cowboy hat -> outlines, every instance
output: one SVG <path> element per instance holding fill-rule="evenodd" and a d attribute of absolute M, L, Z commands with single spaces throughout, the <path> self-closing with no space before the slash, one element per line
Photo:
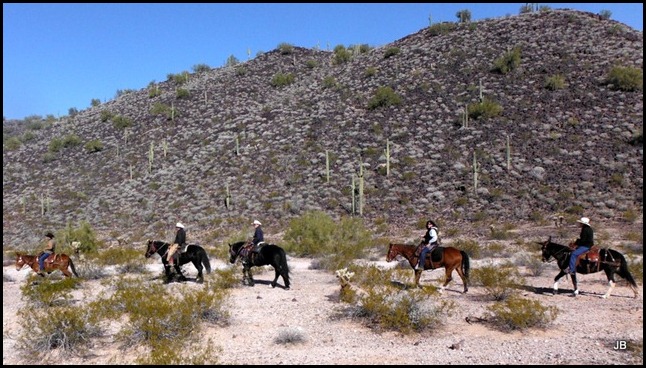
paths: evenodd
<path fill-rule="evenodd" d="M 184 228 L 184 225 L 182 223 L 178 222 L 176 225 L 176 227 L 180 228 Z"/>
<path fill-rule="evenodd" d="M 256 220 L 254 220 L 253 223 L 253 225 L 262 225 L 260 221 Z"/>
<path fill-rule="evenodd" d="M 585 217 L 583 217 L 580 219 L 576 221 L 585 225 L 589 225 L 589 220 L 590 222 L 589 218 Z"/>
<path fill-rule="evenodd" d="M 52 232 L 48 232 L 45 234 L 45 238 L 46 237 L 53 239 L 54 237 L 53 233 Z"/>

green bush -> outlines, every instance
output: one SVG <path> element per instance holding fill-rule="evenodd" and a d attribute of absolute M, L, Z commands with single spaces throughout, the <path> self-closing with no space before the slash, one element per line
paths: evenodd
<path fill-rule="evenodd" d="M 493 326 L 503 331 L 524 330 L 535 327 L 544 328 L 556 319 L 559 311 L 557 307 L 553 306 L 543 306 L 539 301 L 522 298 L 517 296 L 513 296 L 502 302 L 497 302 L 487 308 L 490 313 L 486 320 Z"/>
<path fill-rule="evenodd" d="M 342 45 L 337 45 L 334 49 L 334 63 L 337 65 L 343 64 L 351 60 L 353 54 Z"/>
<path fill-rule="evenodd" d="M 506 74 L 516 69 L 520 65 L 521 57 L 521 51 L 519 47 L 517 47 L 512 50 L 506 53 L 494 61 L 493 71 L 497 72 L 501 74 Z"/>
<path fill-rule="evenodd" d="M 64 145 L 62 140 L 58 138 L 54 137 L 50 142 L 48 147 L 48 151 L 52 153 L 56 153 L 60 151 L 63 147 Z"/>
<path fill-rule="evenodd" d="M 102 151 L 104 148 L 103 144 L 99 139 L 95 139 L 87 142 L 84 147 L 85 149 L 88 153 L 92 153 Z"/>
<path fill-rule="evenodd" d="M 100 325 L 99 320 L 91 311 L 82 306 L 72 306 L 40 308 L 31 306 L 20 309 L 17 313 L 22 322 L 22 330 L 18 339 L 20 349 L 33 356 L 35 361 L 41 360 L 55 348 L 71 355 L 82 353 L 93 346 L 92 339 L 100 337 L 103 333 L 103 329 Z"/>
<path fill-rule="evenodd" d="M 113 126 L 118 129 L 124 129 L 132 126 L 134 122 L 130 119 L 126 117 L 119 115 L 114 117 L 113 116 L 112 122 L 113 120 Z"/>
<path fill-rule="evenodd" d="M 288 55 L 293 53 L 294 51 L 294 46 L 288 43 L 282 42 L 284 43 L 280 43 L 277 48 L 281 54 L 282 55 Z"/>
<path fill-rule="evenodd" d="M 4 144 L 4 148 L 7 150 L 12 151 L 16 150 L 21 147 L 22 142 L 16 137 L 11 137 L 5 141 Z"/>
<path fill-rule="evenodd" d="M 373 98 L 368 102 L 368 108 L 372 110 L 381 107 L 386 107 L 395 105 L 399 105 L 401 102 L 401 97 L 395 93 L 391 87 L 378 87 Z"/>
<path fill-rule="evenodd" d="M 507 264 L 484 266 L 472 270 L 470 279 L 474 285 L 480 285 L 484 287 L 488 295 L 497 301 L 505 300 L 510 297 L 518 286 L 523 284 L 524 280 L 520 275 L 517 268 L 510 263 L 505 263 Z"/>
<path fill-rule="evenodd" d="M 476 240 L 459 238 L 455 240 L 451 245 L 456 248 L 464 251 L 468 254 L 470 258 L 479 259 L 481 255 L 481 248 L 479 244 Z"/>
<path fill-rule="evenodd" d="M 610 71 L 607 77 L 607 83 L 616 89 L 629 92 L 636 91 L 643 91 L 643 73 L 641 69 L 630 67 L 621 67 L 617 66 Z"/>
<path fill-rule="evenodd" d="M 457 28 L 456 24 L 452 22 L 443 22 L 441 23 L 437 23 L 430 26 L 429 27 L 429 32 L 431 36 L 444 35 L 449 33 Z"/>
<path fill-rule="evenodd" d="M 323 79 L 323 84 L 324 88 L 331 88 L 336 87 L 337 83 L 335 78 L 331 76 L 328 76 Z"/>
<path fill-rule="evenodd" d="M 563 89 L 565 86 L 565 78 L 562 74 L 557 74 L 546 78 L 545 84 L 545 88 L 546 88 L 553 91 Z"/>
<path fill-rule="evenodd" d="M 503 110 L 502 106 L 496 102 L 486 97 L 485 97 L 482 102 L 473 103 L 468 105 L 467 110 L 468 116 L 473 119 L 477 119 L 481 118 L 486 119 L 494 117 L 500 115 Z"/>
<path fill-rule="evenodd" d="M 282 73 L 278 73 L 273 76 L 273 77 L 271 81 L 271 85 L 274 87 L 280 87 L 288 85 L 294 83 L 295 78 L 293 74 L 290 73 L 286 74 Z"/>
<path fill-rule="evenodd" d="M 178 88 L 176 92 L 176 97 L 179 99 L 188 99 L 190 96 L 190 92 L 186 89 L 182 88 Z"/>
<path fill-rule="evenodd" d="M 72 298 L 71 291 L 77 288 L 80 283 L 79 279 L 73 277 L 60 280 L 53 280 L 49 277 L 43 278 L 34 274 L 33 273 L 31 281 L 38 280 L 38 282 L 28 282 L 21 286 L 22 298 L 27 300 L 37 307 L 49 307 L 57 305 L 65 305 Z"/>
<path fill-rule="evenodd" d="M 384 55 L 384 59 L 387 59 L 400 53 L 400 49 L 397 47 L 390 47 L 385 51 Z"/>

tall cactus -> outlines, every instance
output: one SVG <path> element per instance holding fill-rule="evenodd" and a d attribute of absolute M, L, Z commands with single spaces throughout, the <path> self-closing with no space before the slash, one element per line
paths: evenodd
<path fill-rule="evenodd" d="M 171 120 L 174 121 L 175 111 L 174 102 L 172 102 L 171 105 Z"/>
<path fill-rule="evenodd" d="M 148 155 L 149 167 L 149 173 L 152 173 L 152 169 L 154 157 L 154 146 L 152 142 L 151 142 Z"/>
<path fill-rule="evenodd" d="M 468 128 L 469 115 L 468 114 L 468 104 L 465 104 L 463 119 L 463 126 L 464 128 Z"/>
<path fill-rule="evenodd" d="M 225 207 L 230 210 L 231 202 L 231 196 L 228 184 L 227 183 L 226 187 Z"/>
<path fill-rule="evenodd" d="M 474 150 L 473 157 L 473 168 L 474 188 L 474 192 L 477 193 L 478 183 L 478 172 L 480 168 L 480 164 L 477 162 L 476 157 L 476 153 Z"/>
<path fill-rule="evenodd" d="M 389 145 L 389 141 L 387 138 L 386 148 L 384 152 L 385 153 L 386 163 L 386 176 L 389 176 L 390 170 L 390 152 Z"/>
<path fill-rule="evenodd" d="M 363 217 L 364 197 L 364 183 L 363 170 L 363 166 L 361 163 L 360 167 L 359 180 L 359 215 Z"/>
<path fill-rule="evenodd" d="M 479 82 L 479 100 L 481 104 L 483 101 L 483 92 L 482 79 L 480 79 Z"/>
<path fill-rule="evenodd" d="M 329 154 L 328 150 L 325 151 L 326 157 L 326 183 L 329 183 L 330 179 L 330 170 L 329 172 L 330 167 L 329 158 Z"/>
<path fill-rule="evenodd" d="M 356 193 L 355 194 L 356 189 L 355 184 L 355 177 L 353 173 L 351 180 L 351 203 L 352 201 L 351 207 L 351 211 L 352 215 L 354 215 L 356 211 L 355 199 Z"/>
<path fill-rule="evenodd" d="M 167 154 L 168 146 L 168 142 L 165 140 L 163 140 L 162 143 L 163 157 L 166 158 Z"/>
<path fill-rule="evenodd" d="M 207 96 L 207 92 L 205 89 L 204 94 L 204 104 L 207 105 L 208 100 Z"/>
<path fill-rule="evenodd" d="M 507 166 L 507 170 L 510 171 L 511 167 L 511 163 L 510 144 L 510 137 L 508 133 L 506 136 L 506 156 Z"/>
<path fill-rule="evenodd" d="M 239 156 L 239 138 L 240 137 L 236 136 L 235 141 L 235 152 L 236 156 Z"/>

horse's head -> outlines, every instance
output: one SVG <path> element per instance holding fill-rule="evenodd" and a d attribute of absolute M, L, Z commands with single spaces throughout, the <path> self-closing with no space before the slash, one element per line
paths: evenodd
<path fill-rule="evenodd" d="M 539 245 L 541 245 L 542 258 L 542 262 L 547 262 L 553 254 L 552 253 L 549 249 L 549 245 L 552 244 L 551 239 L 551 235 L 546 242 L 538 242 Z"/>
<path fill-rule="evenodd" d="M 16 255 L 16 259 L 15 266 L 17 271 L 19 271 L 23 268 L 26 263 L 26 261 L 24 257 L 24 254 L 20 253 L 17 253 Z"/>
<path fill-rule="evenodd" d="M 386 259 L 387 262 L 390 262 L 395 259 L 395 258 L 398 254 L 399 253 L 395 250 L 397 249 L 392 246 L 395 244 L 391 243 L 390 243 Z"/>
<path fill-rule="evenodd" d="M 150 239 L 147 242 L 147 247 L 145 255 L 145 258 L 149 258 L 155 253 L 159 250 L 160 246 L 157 241 L 154 241 Z"/>
<path fill-rule="evenodd" d="M 233 244 L 229 244 L 229 253 L 230 257 L 229 262 L 232 264 L 234 264 L 239 254 L 242 247 L 243 242 L 238 242 Z"/>

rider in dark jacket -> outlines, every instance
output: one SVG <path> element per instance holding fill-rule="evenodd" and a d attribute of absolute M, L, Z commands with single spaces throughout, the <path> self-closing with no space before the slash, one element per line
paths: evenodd
<path fill-rule="evenodd" d="M 581 224 L 581 231 L 578 239 L 575 240 L 576 248 L 571 254 L 570 258 L 569 267 L 566 271 L 567 273 L 574 274 L 576 271 L 576 261 L 578 256 L 590 250 L 590 249 L 594 244 L 594 233 L 592 229 L 589 224 L 589 218 L 583 216 L 580 220 L 576 220 Z"/>

